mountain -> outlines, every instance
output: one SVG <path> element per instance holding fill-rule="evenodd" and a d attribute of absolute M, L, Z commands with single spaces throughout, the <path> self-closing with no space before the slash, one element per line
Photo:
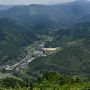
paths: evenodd
<path fill-rule="evenodd" d="M 15 6 L 11 8 L 7 9 L 9 10 L 1 11 L 0 13 L 0 17 L 6 18 L 10 18 L 16 20 L 17 20 L 24 23 L 24 24 L 29 26 L 31 28 L 36 32 L 39 33 L 37 32 L 41 33 L 50 30 L 63 27 L 65 28 L 66 27 L 72 26 L 78 19 L 90 13 L 90 3 L 89 1 L 85 1 L 85 0 L 81 2 L 80 1 L 76 1 L 68 3 L 56 5 L 43 5 L 35 4 L 27 5 Z M 38 32 L 37 30 L 38 28 Z"/>
<path fill-rule="evenodd" d="M 72 22 L 72 21 L 75 17 L 70 14 L 66 14 L 68 13 L 62 11 L 62 10 L 51 7 L 53 6 L 43 5 L 39 5 L 31 4 L 33 5 L 23 6 L 16 6 L 12 8 L 8 9 L 10 10 L 0 12 L 0 16 L 4 18 L 5 17 L 18 20 L 22 22 L 26 25 L 31 26 L 29 27 L 34 29 L 32 30 L 36 30 L 34 31 L 38 32 L 37 29 L 41 31 L 42 29 L 43 31 L 46 30 L 53 29 L 57 27 L 61 27 L 70 26 L 70 25 Z M 68 23 L 69 22 L 71 23 Z"/>
<path fill-rule="evenodd" d="M 61 9 L 63 11 L 75 16 L 79 18 L 80 17 L 81 17 L 90 13 L 90 2 L 86 0 L 81 0 L 83 1 L 79 0 L 76 0 L 76 1 L 69 3 L 67 3 L 59 5 L 54 5 L 54 9 L 56 6 L 57 9 Z"/>
<path fill-rule="evenodd" d="M 76 0 L 76 1 L 68 3 L 55 5 L 41 5 L 37 4 L 14 6 L 0 6 L 0 59 L 0 70 L 1 74 L 0 81 L 0 90 L 7 90 L 11 89 L 24 90 L 60 90 L 58 89 L 67 90 L 77 90 L 75 89 L 82 90 L 89 90 L 90 88 L 90 83 L 86 81 L 90 81 L 90 17 L 90 2 L 85 0 Z M 49 52 L 45 55 L 42 54 L 46 52 L 42 50 L 44 50 L 42 47 L 48 48 L 49 47 L 56 49 L 56 51 L 54 52 Z"/>
<path fill-rule="evenodd" d="M 87 1 L 83 1 L 81 4 L 80 1 L 76 1 L 69 3 L 65 4 L 55 5 L 35 5 L 37 4 L 28 5 L 16 6 L 6 9 L 8 10 L 0 11 L 0 29 L 1 51 L 1 61 L 3 60 L 3 61 L 7 60 L 9 54 L 12 58 L 17 56 L 20 51 L 15 50 L 18 49 L 19 50 L 18 48 L 15 49 L 16 48 L 14 47 L 20 47 L 25 46 L 33 42 L 36 38 L 35 34 L 48 34 L 49 31 L 53 32 L 53 30 L 55 30 L 59 28 L 63 28 L 67 27 L 72 26 L 72 24 L 80 18 L 90 13 L 90 3 Z M 62 46 L 66 44 L 68 42 L 72 40 L 71 34 L 72 30 L 66 30 L 60 29 L 60 31 L 59 32 L 55 32 L 55 40 L 49 44 L 51 45 L 52 43 L 52 46 L 58 46 L 58 45 Z M 76 30 L 77 31 L 75 35 L 74 35 L 76 39 L 77 35 L 78 31 Z M 7 51 L 10 50 L 8 49 L 12 50 L 8 52 L 6 52 L 5 48 L 7 48 Z M 15 48 L 14 49 L 12 49 L 11 49 L 9 48 Z M 15 52 L 12 51 L 13 50 L 14 50 Z M 16 51 L 17 51 L 18 53 L 16 53 Z M 9 58 L 10 60 L 12 59 L 10 58 Z M 32 37 L 34 36 L 35 38 Z M 12 37 L 14 38 L 9 38 Z M 9 45 L 8 47 L 6 46 Z M 16 46 L 14 46 L 15 44 Z M 8 53 L 10 52 L 10 54 Z M 6 59 L 4 60 L 2 59 Z M 14 55 L 16 56 L 13 56 Z"/>
<path fill-rule="evenodd" d="M 13 7 L 13 5 L 0 5 L 0 11 L 7 10 Z"/>
<path fill-rule="evenodd" d="M 59 28 L 64 28 L 72 26 L 73 24 L 77 24 L 80 18 L 83 17 L 82 21 L 83 20 L 84 20 L 84 16 L 87 17 L 87 20 L 89 20 L 88 17 L 89 17 L 90 9 L 90 2 L 84 0 L 82 3 L 79 1 L 75 1 L 70 3 L 55 5 L 36 5 L 38 4 L 26 5 L 16 6 L 8 8 L 7 9 L 7 10 L 0 11 L 0 38 L 1 44 L 0 42 L 1 48 L 1 61 L 3 60 L 4 62 L 4 58 L 6 61 L 8 57 L 8 55 L 12 56 L 12 58 L 17 56 L 18 54 L 20 52 L 15 49 L 17 49 L 20 50 L 17 48 L 14 47 L 21 47 L 25 46 L 33 42 L 37 38 L 36 35 L 41 34 L 41 35 L 44 34 L 48 35 L 49 31 L 50 31 L 53 33 L 54 30 L 58 30 Z M 74 29 L 75 33 L 72 34 L 70 33 L 74 31 L 72 30 L 68 30 L 62 29 L 59 30 L 61 31 L 55 32 L 55 40 L 49 44 L 52 46 L 63 46 L 70 41 L 72 41 L 72 36 L 74 40 L 80 36 L 82 37 L 84 33 L 88 33 L 87 32 L 77 31 L 79 29 Z M 9 49 L 12 50 L 8 52 L 6 52 L 5 48 L 7 48 L 7 51 L 9 50 Z M 19 52 L 17 54 L 16 51 Z M 15 48 L 11 49 L 9 48 Z M 12 51 L 13 50 L 15 51 L 15 52 Z M 9 58 L 10 60 L 12 59 L 10 58 Z M 12 37 L 14 38 L 9 38 Z M 85 19 L 86 21 L 86 17 Z M 16 46 L 14 46 L 15 44 Z M 10 52 L 10 54 L 8 53 Z"/>
<path fill-rule="evenodd" d="M 90 66 L 90 23 L 80 23 L 82 24 L 77 24 L 76 27 L 73 28 L 73 30 L 60 30 L 53 34 L 55 34 L 55 39 L 51 42 L 46 45 L 46 46 L 49 45 L 49 47 L 61 47 L 61 50 L 54 54 L 50 55 L 46 57 L 42 57 L 38 58 L 30 63 L 29 66 L 29 68 L 27 72 L 30 73 L 37 74 L 41 72 L 52 71 L 58 71 L 58 72 L 70 75 L 77 75 L 81 77 L 85 77 L 84 79 L 90 80 L 90 70 L 89 72 Z"/>
<path fill-rule="evenodd" d="M 26 46 L 31 44 L 33 41 L 37 40 L 37 36 L 26 26 L 25 26 L 21 23 L 14 21 L 10 19 L 6 19 L 8 18 L 4 19 L 0 19 L 0 65 L 3 64 L 5 64 L 11 61 L 11 62 L 15 62 L 16 58 L 22 53 L 23 53 L 24 47 L 26 47 Z"/>
<path fill-rule="evenodd" d="M 86 22 L 90 22 L 90 14 L 88 14 L 84 16 L 79 18 L 76 22 L 77 23 Z"/>
<path fill-rule="evenodd" d="M 84 23 L 79 23 L 78 21 L 83 17 L 82 21 L 83 19 L 84 21 L 84 15 L 86 18 L 88 14 L 89 16 L 90 10 L 90 2 L 84 0 L 81 4 L 80 1 L 75 1 L 70 3 L 55 5 L 39 5 L 35 4 L 29 5 L 15 6 L 6 10 L 0 11 L 0 51 L 0 64 L 11 63 L 18 61 L 16 59 L 23 51 L 24 53 L 23 48 L 27 47 L 29 45 L 33 42 L 38 39 L 37 36 L 45 35 L 49 35 L 50 34 L 49 31 L 53 34 L 54 40 L 46 45 L 48 48 L 48 46 L 53 47 L 60 47 L 63 49 L 62 50 L 54 54 L 44 58 L 40 58 L 35 60 L 30 63 L 30 69 L 27 71 L 38 72 L 42 72 L 46 71 L 50 69 L 51 70 L 59 71 L 62 73 L 68 74 L 72 74 L 76 75 L 77 74 L 84 75 L 89 77 L 90 72 L 89 71 L 90 66 L 89 68 L 90 61 L 89 60 L 90 58 L 89 51 L 90 53 L 89 48 L 90 29 L 90 25 L 89 21 Z M 71 29 L 67 29 L 70 28 L 71 26 Z"/>

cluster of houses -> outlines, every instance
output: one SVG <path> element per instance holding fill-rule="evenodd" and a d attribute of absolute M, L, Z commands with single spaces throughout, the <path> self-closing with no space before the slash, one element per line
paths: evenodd
<path fill-rule="evenodd" d="M 25 68 L 28 64 L 29 63 L 37 57 L 45 57 L 52 54 L 56 52 L 59 48 L 46 48 L 44 47 L 44 43 L 39 44 L 36 48 L 36 45 L 35 48 L 30 50 L 27 56 L 19 62 L 18 62 L 15 64 L 11 66 L 8 65 L 8 67 L 7 65 L 5 69 L 8 70 L 14 70 L 18 71 L 22 68 Z"/>
<path fill-rule="evenodd" d="M 37 57 L 41 56 L 45 56 L 55 53 L 57 50 L 57 48 L 41 48 L 40 50 L 36 50 L 34 51 L 34 55 Z"/>

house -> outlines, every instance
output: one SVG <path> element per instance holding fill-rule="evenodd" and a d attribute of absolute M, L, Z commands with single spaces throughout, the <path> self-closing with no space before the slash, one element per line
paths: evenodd
<path fill-rule="evenodd" d="M 58 48 L 42 48 L 42 49 L 45 55 L 46 54 L 50 54 L 54 53 L 57 49 Z"/>

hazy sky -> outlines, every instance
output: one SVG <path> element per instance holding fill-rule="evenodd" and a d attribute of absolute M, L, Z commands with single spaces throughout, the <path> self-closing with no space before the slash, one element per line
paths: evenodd
<path fill-rule="evenodd" d="M 58 3 L 61 2 L 59 3 L 64 2 L 74 1 L 72 0 L 0 0 L 0 4 L 49 4 Z"/>
<path fill-rule="evenodd" d="M 75 0 L 0 0 L 0 4 L 51 4 L 60 3 L 73 1 Z"/>

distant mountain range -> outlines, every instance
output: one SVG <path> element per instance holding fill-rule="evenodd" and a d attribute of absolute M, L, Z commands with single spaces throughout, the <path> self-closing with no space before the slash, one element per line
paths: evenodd
<path fill-rule="evenodd" d="M 83 17 L 89 14 L 90 14 L 90 2 L 86 1 L 81 1 L 83 2 L 78 1 L 74 1 L 74 2 L 62 4 L 56 5 L 39 5 L 35 4 L 29 5 L 15 6 L 11 8 L 10 7 L 9 5 L 9 9 L 4 11 L 1 11 L 0 13 L 0 17 L 5 18 L 5 17 L 20 21 L 28 25 L 34 29 L 38 29 L 36 28 L 40 29 L 38 30 L 42 29 L 40 30 L 44 29 L 53 28 L 60 27 L 58 28 L 64 27 L 68 27 L 73 25 L 71 24 L 75 24 L 77 21 L 78 20 Z"/>
<path fill-rule="evenodd" d="M 0 5 L 0 11 L 7 10 L 13 7 L 15 5 Z"/>

